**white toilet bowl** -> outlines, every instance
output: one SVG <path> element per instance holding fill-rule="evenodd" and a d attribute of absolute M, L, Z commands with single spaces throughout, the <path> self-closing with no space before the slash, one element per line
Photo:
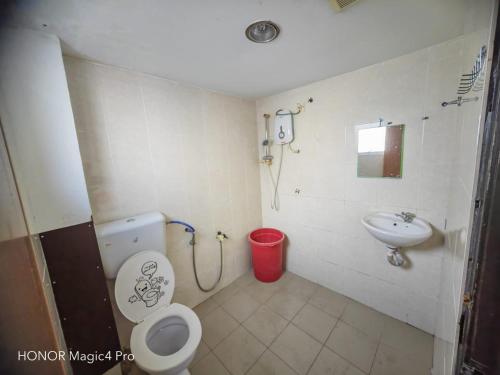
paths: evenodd
<path fill-rule="evenodd" d="M 159 309 L 141 323 L 134 327 L 131 336 L 131 351 L 134 356 L 136 364 L 143 370 L 150 374 L 164 375 L 189 374 L 187 369 L 193 358 L 200 342 L 202 329 L 199 319 L 193 311 L 184 305 L 174 303 L 167 307 Z"/>
<path fill-rule="evenodd" d="M 188 367 L 195 355 L 199 344 L 201 340 L 202 330 L 199 318 L 190 308 L 176 303 L 170 304 L 174 288 L 174 274 L 171 264 L 163 254 L 153 251 L 142 251 L 127 259 L 119 269 L 115 285 L 115 296 L 118 307 L 124 316 L 137 324 L 132 330 L 131 339 L 131 352 L 138 367 L 150 374 L 161 375 L 189 374 Z"/>

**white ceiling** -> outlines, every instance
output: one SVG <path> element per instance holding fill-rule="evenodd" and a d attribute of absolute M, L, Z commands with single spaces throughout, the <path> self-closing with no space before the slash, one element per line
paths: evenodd
<path fill-rule="evenodd" d="M 265 96 L 402 55 L 460 35 L 463 29 L 466 0 L 362 0 L 340 13 L 335 13 L 327 0 L 40 0 L 18 1 L 8 21 L 8 25 L 40 29 L 60 36 L 66 54 L 149 73 L 205 88 L 246 97 Z M 269 44 L 254 44 L 245 39 L 244 31 L 247 25 L 258 19 L 271 19 L 283 30 L 277 40 Z"/>

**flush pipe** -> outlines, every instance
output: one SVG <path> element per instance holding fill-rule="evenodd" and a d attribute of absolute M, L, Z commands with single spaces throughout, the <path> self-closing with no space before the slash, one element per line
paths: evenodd
<path fill-rule="evenodd" d="M 185 222 L 176 220 L 172 220 L 172 221 L 167 222 L 167 226 L 169 224 L 177 224 L 181 225 L 185 227 L 185 232 L 194 233 L 195 231 L 194 227 L 189 224 Z"/>
<path fill-rule="evenodd" d="M 214 284 L 208 288 L 204 288 L 201 284 L 199 280 L 198 275 L 196 264 L 196 255 L 195 246 L 196 242 L 195 235 L 195 231 L 194 227 L 184 221 L 173 220 L 166 223 L 167 225 L 172 224 L 176 224 L 181 225 L 185 227 L 185 232 L 191 233 L 191 239 L 189 243 L 192 248 L 192 259 L 193 267 L 195 278 L 196 283 L 199 289 L 204 292 L 209 292 L 215 289 L 215 288 L 219 283 L 221 279 L 223 270 L 223 249 L 222 242 L 228 238 L 226 234 L 219 231 L 217 233 L 216 238 L 219 243 L 220 257 L 220 267 L 218 277 Z"/>

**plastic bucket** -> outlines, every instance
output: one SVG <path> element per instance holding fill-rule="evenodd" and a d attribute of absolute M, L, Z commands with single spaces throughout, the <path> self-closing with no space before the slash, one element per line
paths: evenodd
<path fill-rule="evenodd" d="M 252 252 L 252 260 L 255 277 L 260 281 L 265 282 L 273 282 L 279 279 L 283 272 L 283 244 L 285 236 L 281 231 L 273 228 L 261 228 L 251 232 L 248 237 Z"/>

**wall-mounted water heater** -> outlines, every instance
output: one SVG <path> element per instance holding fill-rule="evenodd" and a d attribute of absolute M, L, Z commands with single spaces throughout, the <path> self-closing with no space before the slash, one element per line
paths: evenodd
<path fill-rule="evenodd" d="M 271 182 L 273 189 L 273 194 L 271 200 L 271 208 L 274 210 L 279 211 L 279 199 L 278 188 L 279 184 L 283 159 L 283 155 L 284 145 L 288 144 L 288 147 L 291 152 L 297 154 L 301 152 L 298 149 L 294 150 L 291 144 L 294 140 L 294 116 L 299 114 L 305 109 L 305 104 L 298 103 L 296 112 L 280 109 L 275 113 L 274 130 L 274 136 L 272 142 L 269 138 L 269 120 L 271 116 L 268 114 L 264 114 L 263 116 L 265 120 L 265 137 L 262 143 L 263 149 L 263 155 L 260 161 L 262 163 L 268 167 Z M 271 154 L 271 144 L 280 145 L 280 149 L 279 160 L 275 178 L 272 171 L 273 157 Z M 307 101 L 309 103 L 313 103 L 313 98 L 310 97 Z"/>
<path fill-rule="evenodd" d="M 276 112 L 274 127 L 274 143 L 280 145 L 288 144 L 293 142 L 294 138 L 293 115 L 291 111 L 286 111 L 280 110 Z"/>

